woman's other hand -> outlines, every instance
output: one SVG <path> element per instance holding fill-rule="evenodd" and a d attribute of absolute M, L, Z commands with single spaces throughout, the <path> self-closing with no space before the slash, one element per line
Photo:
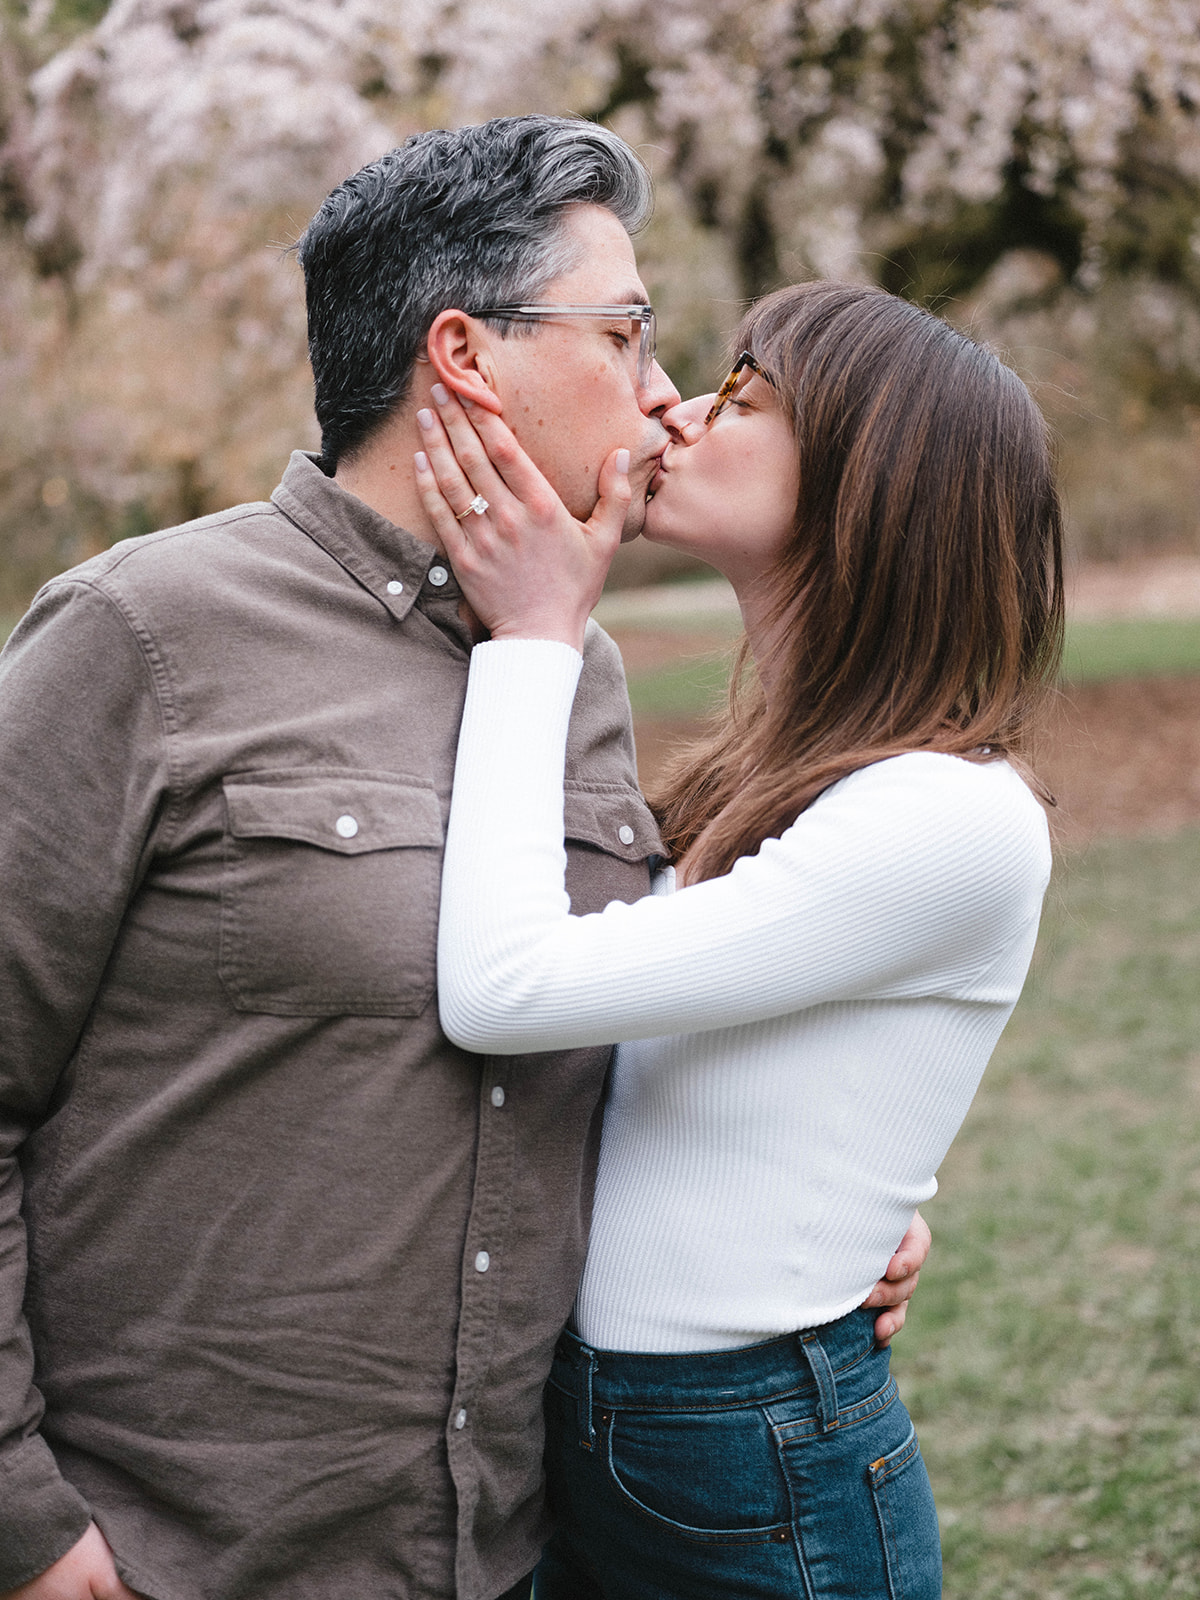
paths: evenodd
<path fill-rule="evenodd" d="M 887 1346 L 892 1338 L 904 1325 L 909 1301 L 917 1286 L 920 1270 L 928 1256 L 932 1240 L 930 1229 L 919 1212 L 915 1212 L 910 1226 L 889 1263 L 884 1276 L 863 1303 L 863 1308 L 884 1307 L 875 1322 L 876 1341 L 881 1346 Z"/>
<path fill-rule="evenodd" d="M 598 598 L 620 538 L 630 497 L 628 450 L 616 450 L 600 471 L 598 504 L 586 524 L 574 519 L 500 417 L 478 406 L 467 407 L 439 383 L 433 390 L 437 413 L 425 408 L 417 413 L 425 449 L 415 457 L 417 487 L 422 503 L 471 607 L 493 637 L 555 639 L 581 650 L 587 619 Z M 478 497 L 487 505 L 481 514 L 471 509 Z"/>

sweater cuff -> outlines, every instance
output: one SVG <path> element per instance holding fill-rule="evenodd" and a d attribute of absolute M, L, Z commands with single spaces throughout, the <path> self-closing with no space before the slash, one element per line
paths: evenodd
<path fill-rule="evenodd" d="M 535 639 L 503 639 L 482 641 L 471 651 L 471 662 L 476 679 L 486 672 L 488 686 L 493 686 L 498 698 L 524 687 L 531 678 L 545 694 L 572 702 L 583 665 L 583 656 L 570 645 L 558 641 Z"/>
<path fill-rule="evenodd" d="M 32 1435 L 0 1455 L 0 1593 L 19 1587 L 47 1570 L 77 1543 L 92 1522 L 91 1511 L 81 1495 L 63 1479 L 48 1444 L 40 1435 Z"/>

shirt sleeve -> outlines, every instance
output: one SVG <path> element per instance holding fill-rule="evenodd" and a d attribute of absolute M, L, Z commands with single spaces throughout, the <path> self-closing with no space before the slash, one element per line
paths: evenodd
<path fill-rule="evenodd" d="M 63 1076 L 84 1028 L 127 904 L 144 865 L 150 834 L 167 788 L 164 728 L 146 643 L 114 602 L 85 583 L 67 580 L 48 586 L 0 656 L 0 828 L 0 1043 L 0 1592 L 18 1586 L 49 1567 L 79 1539 L 91 1519 L 87 1504 L 60 1475 L 50 1449 L 37 1431 L 43 1413 L 23 1305 L 27 1265 L 20 1150 L 26 1138 L 57 1110 Z"/>
<path fill-rule="evenodd" d="M 1049 870 L 1048 832 L 1040 809 L 1011 768 L 928 753 L 901 756 L 864 769 L 826 791 L 780 838 L 767 840 L 723 877 L 577 919 L 571 916 L 563 887 L 562 765 L 566 726 L 580 661 L 576 651 L 550 641 L 493 641 L 473 651 L 444 862 L 439 951 L 439 996 L 444 1029 L 462 1047 L 496 1053 L 537 1051 L 751 1023 L 817 1004 L 857 999 L 938 996 L 1012 1003 L 1020 992 Z"/>

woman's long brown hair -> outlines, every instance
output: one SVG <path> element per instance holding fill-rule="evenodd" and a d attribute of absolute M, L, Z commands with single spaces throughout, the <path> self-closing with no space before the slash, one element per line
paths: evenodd
<path fill-rule="evenodd" d="M 1031 719 L 1058 671 L 1063 629 L 1061 518 L 1046 424 L 1024 384 L 990 352 L 929 313 L 881 291 L 854 285 L 814 282 L 772 293 L 747 313 L 733 348 L 749 350 L 770 376 L 795 433 L 800 483 L 792 539 L 769 579 L 773 594 L 768 700 L 742 646 L 728 713 L 712 737 L 679 757 L 654 804 L 673 857 L 688 855 L 687 880 L 716 877 L 785 829 L 829 785 L 869 763 L 912 750 L 935 750 L 981 760 L 1023 755 Z"/>

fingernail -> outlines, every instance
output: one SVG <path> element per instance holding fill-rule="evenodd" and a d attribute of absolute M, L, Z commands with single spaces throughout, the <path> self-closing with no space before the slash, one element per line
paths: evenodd
<path fill-rule="evenodd" d="M 469 396 L 463 395 L 459 395 L 459 402 L 462 407 L 468 411 L 474 408 L 475 402 Z"/>
<path fill-rule="evenodd" d="M 424 452 L 417 452 L 414 457 L 415 464 L 419 472 L 426 472 L 430 470 L 428 458 Z"/>
<path fill-rule="evenodd" d="M 616 468 L 619 474 L 627 474 L 630 466 L 630 451 L 627 449 L 621 449 L 617 451 L 616 464 Z"/>
<path fill-rule="evenodd" d="M 434 420 L 434 415 L 430 410 L 423 408 L 417 411 L 417 420 L 419 425 L 422 429 L 427 431 L 433 428 Z"/>
<path fill-rule="evenodd" d="M 440 383 L 435 383 L 432 387 L 431 392 L 434 399 L 438 405 L 445 405 L 449 398 L 448 390 Z"/>

